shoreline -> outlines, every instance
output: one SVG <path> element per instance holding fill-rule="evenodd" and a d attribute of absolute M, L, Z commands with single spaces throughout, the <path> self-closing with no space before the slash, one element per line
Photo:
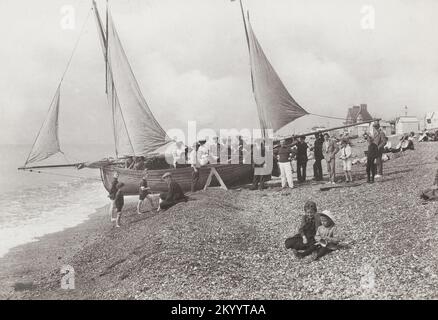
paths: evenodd
<path fill-rule="evenodd" d="M 100 233 L 106 230 L 108 226 L 107 215 L 108 205 L 95 209 L 95 212 L 90 214 L 87 219 L 74 226 L 38 237 L 36 241 L 25 243 L 12 248 L 0 259 L 0 299 L 4 299 L 8 298 L 19 299 L 26 290 L 21 289 L 32 288 L 45 272 L 58 269 L 59 274 L 62 267 L 69 264 L 74 255 L 79 252 L 84 244 L 88 244 L 97 240 Z M 14 286 L 18 286 L 18 291 L 14 291 Z M 61 282 L 61 273 L 59 278 Z"/>
<path fill-rule="evenodd" d="M 363 183 L 355 187 L 335 189 L 321 192 L 319 184 L 305 183 L 292 190 L 282 190 L 277 186 L 264 191 L 252 191 L 242 188 L 226 191 L 213 188 L 190 196 L 191 201 L 179 204 L 162 213 L 149 212 L 139 216 L 135 213 L 135 201 L 126 201 L 121 228 L 114 228 L 107 215 L 107 206 L 99 209 L 84 222 L 74 227 L 41 237 L 39 241 L 22 245 L 13 249 L 0 260 L 0 299 L 262 299 L 438 299 L 438 259 L 436 250 L 438 243 L 438 210 L 436 202 L 424 203 L 419 197 L 419 191 L 431 186 L 437 165 L 434 158 L 438 151 L 438 143 L 416 144 L 415 150 L 384 164 L 384 178 L 372 185 Z M 319 211 L 330 209 L 338 215 L 340 229 L 353 244 L 352 248 L 335 252 L 314 263 L 295 259 L 290 251 L 284 249 L 284 240 L 296 232 L 304 201 L 315 200 Z M 60 269 L 65 264 L 75 268 L 75 290 L 62 290 Z M 375 277 L 375 287 L 364 287 L 364 277 Z M 358 166 L 355 176 L 363 181 L 365 167 Z M 28 290 L 14 291 L 14 283 L 20 283 Z"/>

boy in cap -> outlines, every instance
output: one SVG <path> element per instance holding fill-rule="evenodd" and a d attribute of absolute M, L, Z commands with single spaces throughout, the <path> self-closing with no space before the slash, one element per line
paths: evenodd
<path fill-rule="evenodd" d="M 137 206 L 137 213 L 141 215 L 141 213 L 140 209 L 143 204 L 144 200 L 147 198 L 151 206 L 152 209 L 153 207 L 153 203 L 151 195 L 149 193 L 150 187 L 149 189 L 147 181 L 148 173 L 147 168 L 144 172 L 139 188 L 139 200 Z"/>
<path fill-rule="evenodd" d="M 315 239 L 315 243 L 308 249 L 303 252 L 298 252 L 296 257 L 302 258 L 315 252 L 314 260 L 318 260 L 325 255 L 334 251 L 338 249 L 338 246 L 341 240 L 337 235 L 337 231 L 335 225 L 335 218 L 334 214 L 327 210 L 324 210 L 320 215 L 321 223 L 316 232 Z"/>
<path fill-rule="evenodd" d="M 112 179 L 111 185 L 108 196 L 109 197 L 111 201 L 109 211 L 111 222 L 113 222 L 117 219 L 113 218 L 114 203 L 115 197 L 117 190 L 117 184 L 120 182 L 118 181 L 119 173 L 117 172 L 115 172 L 113 176 L 113 181 Z"/>
<path fill-rule="evenodd" d="M 286 239 L 285 244 L 286 249 L 292 249 L 293 253 L 297 256 L 299 250 L 308 250 L 314 245 L 316 232 L 318 228 L 321 224 L 319 215 L 317 212 L 317 207 L 315 202 L 311 201 L 307 201 L 304 206 L 304 210 L 305 214 L 301 217 L 301 221 L 299 229 L 297 234 L 290 238 Z"/>
<path fill-rule="evenodd" d="M 117 191 L 115 195 L 115 199 L 114 201 L 116 208 L 117 212 L 116 227 L 120 227 L 120 222 L 122 213 L 122 209 L 124 205 L 124 194 L 122 190 L 124 183 L 121 182 L 117 184 Z"/>

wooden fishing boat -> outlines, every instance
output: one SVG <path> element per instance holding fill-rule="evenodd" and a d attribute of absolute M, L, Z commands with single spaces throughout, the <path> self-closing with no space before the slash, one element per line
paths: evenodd
<path fill-rule="evenodd" d="M 253 172 L 252 166 L 247 164 L 213 164 L 199 168 L 200 175 L 199 180 L 199 187 L 204 187 L 211 170 L 211 168 L 215 168 L 225 184 L 228 186 L 232 186 L 250 183 Z M 143 171 L 131 170 L 114 166 L 106 166 L 101 168 L 101 176 L 105 188 L 109 191 L 115 172 L 119 174 L 118 181 L 125 183 L 124 190 L 126 195 L 138 195 L 139 185 L 143 175 Z M 148 185 L 153 192 L 160 192 L 167 191 L 168 188 L 166 184 L 161 178 L 164 173 L 168 172 L 172 173 L 173 179 L 179 183 L 185 192 L 191 189 L 192 168 L 188 167 L 184 168 L 153 170 L 148 170 Z M 211 186 L 218 185 L 218 181 L 213 180 Z"/>

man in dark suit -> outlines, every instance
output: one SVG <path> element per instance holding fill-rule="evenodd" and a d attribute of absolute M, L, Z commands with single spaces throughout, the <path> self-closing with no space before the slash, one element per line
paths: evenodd
<path fill-rule="evenodd" d="M 321 161 L 324 159 L 323 150 L 323 145 L 324 141 L 323 137 L 321 133 L 317 133 L 316 135 L 315 133 L 315 141 L 313 149 L 314 153 L 314 157 L 315 161 L 313 165 L 314 179 L 314 180 L 318 181 L 322 181 L 323 179 L 323 173 Z"/>
<path fill-rule="evenodd" d="M 186 202 L 187 198 L 184 193 L 180 185 L 175 181 L 174 181 L 170 172 L 166 172 L 162 177 L 168 186 L 168 191 L 160 194 L 160 199 L 159 206 L 157 211 L 165 210 L 180 202 Z"/>
<path fill-rule="evenodd" d="M 305 136 L 300 136 L 297 145 L 297 154 L 296 158 L 297 162 L 297 178 L 299 182 L 305 182 L 306 178 L 306 171 L 308 159 L 307 152 L 308 146 L 306 142 L 305 141 Z"/>

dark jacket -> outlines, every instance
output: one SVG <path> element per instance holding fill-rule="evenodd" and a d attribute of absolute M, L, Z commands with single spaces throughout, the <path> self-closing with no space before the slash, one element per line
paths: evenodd
<path fill-rule="evenodd" d="M 369 144 L 368 148 L 367 157 L 368 161 L 374 161 L 378 156 L 378 147 L 374 142 L 370 144 Z"/>
<path fill-rule="evenodd" d="M 280 146 L 275 150 L 274 154 L 279 156 L 279 158 L 278 162 L 282 163 L 289 162 L 290 162 L 291 146 L 289 145 Z"/>
<path fill-rule="evenodd" d="M 124 194 L 122 190 L 120 189 L 116 192 L 115 197 L 115 206 L 119 212 L 123 208 L 124 204 Z"/>
<path fill-rule="evenodd" d="M 148 188 L 148 185 L 147 180 L 142 179 L 142 180 L 139 187 L 139 193 L 140 197 L 144 199 L 149 193 L 149 191 L 148 189 L 144 189 L 143 191 L 142 187 L 147 188 Z"/>
<path fill-rule="evenodd" d="M 168 192 L 165 200 L 167 201 L 174 202 L 181 200 L 186 199 L 186 197 L 181 187 L 177 182 L 173 181 L 172 181 L 169 186 Z"/>
<path fill-rule="evenodd" d="M 297 145 L 297 155 L 296 157 L 297 163 L 304 163 L 308 161 L 307 152 L 308 146 L 306 142 L 299 142 Z"/>
<path fill-rule="evenodd" d="M 112 200 L 115 200 L 115 197 L 117 190 L 118 179 L 116 178 L 114 178 L 111 184 L 111 186 L 110 188 L 108 197 Z"/>
<path fill-rule="evenodd" d="M 315 160 L 320 160 L 324 159 L 323 150 L 323 144 L 324 140 L 320 138 L 319 138 L 315 140 L 314 147 L 314 156 Z"/>
<path fill-rule="evenodd" d="M 306 214 L 302 216 L 302 217 L 300 225 L 298 232 L 301 236 L 305 236 L 307 238 L 308 242 L 313 242 L 318 228 L 321 224 L 319 216 L 319 214 L 312 215 L 312 216 Z"/>
<path fill-rule="evenodd" d="M 373 137 L 374 139 L 374 143 L 377 145 L 379 152 L 382 152 L 386 143 L 385 140 L 386 135 L 385 134 L 382 130 L 382 129 L 379 128 L 375 133 Z"/>

